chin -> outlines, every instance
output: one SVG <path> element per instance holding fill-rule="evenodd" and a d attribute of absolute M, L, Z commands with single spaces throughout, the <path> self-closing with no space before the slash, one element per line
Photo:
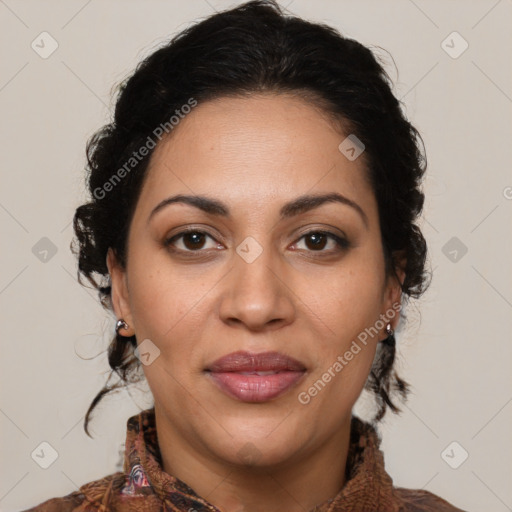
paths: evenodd
<path fill-rule="evenodd" d="M 260 421 L 258 427 L 253 424 L 249 426 L 247 422 L 239 423 L 235 429 L 234 424 L 230 425 L 223 424 L 228 432 L 237 432 L 232 437 L 222 436 L 226 441 L 219 445 L 219 438 L 212 433 L 214 437 L 207 442 L 218 457 L 231 464 L 249 467 L 266 467 L 278 465 L 286 462 L 297 453 L 306 440 L 298 437 L 296 430 L 283 429 L 282 419 L 287 415 L 280 416 L 279 421 L 265 422 Z"/>
<path fill-rule="evenodd" d="M 284 439 L 278 440 L 274 443 L 270 443 L 264 438 L 251 440 L 237 440 L 235 444 L 235 451 L 231 451 L 225 455 L 225 460 L 232 464 L 246 468 L 261 469 L 280 465 L 287 462 L 296 452 L 298 447 L 286 445 L 284 443 Z"/>

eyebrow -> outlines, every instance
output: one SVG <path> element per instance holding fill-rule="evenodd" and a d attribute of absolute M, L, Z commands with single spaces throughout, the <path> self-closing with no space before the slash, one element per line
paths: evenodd
<path fill-rule="evenodd" d="M 350 207 L 359 213 L 367 229 L 369 225 L 368 217 L 364 211 L 357 203 L 346 197 L 338 193 L 328 193 L 317 195 L 303 195 L 283 205 L 280 210 L 280 215 L 281 219 L 289 218 L 309 211 L 327 203 L 337 202 Z M 229 209 L 226 205 L 215 199 L 204 196 L 192 195 L 184 195 L 180 194 L 164 199 L 151 211 L 147 222 L 149 222 L 153 216 L 167 206 L 174 203 L 181 203 L 189 205 L 199 209 L 208 214 L 230 218 L 231 217 Z"/>

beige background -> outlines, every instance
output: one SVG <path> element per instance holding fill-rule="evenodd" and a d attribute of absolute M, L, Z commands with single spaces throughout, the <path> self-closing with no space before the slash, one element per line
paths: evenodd
<path fill-rule="evenodd" d="M 511 362 L 512 300 L 511 233 L 512 199 L 511 151 L 512 61 L 511 1 L 386 1 L 282 0 L 294 14 L 329 23 L 363 43 L 384 48 L 392 54 L 399 71 L 398 79 L 387 53 L 381 52 L 411 119 L 424 137 L 428 154 L 427 201 L 422 226 L 429 245 L 434 278 L 429 292 L 409 310 L 409 325 L 398 332 L 400 374 L 414 386 L 414 392 L 401 417 L 389 415 L 381 428 L 386 465 L 396 485 L 430 490 L 468 511 L 512 511 L 512 435 L 512 399 Z M 0 510 L 15 511 L 76 490 L 78 486 L 116 471 L 128 417 L 151 404 L 151 398 L 133 390 L 108 397 L 97 410 L 91 429 L 96 439 L 87 438 L 82 428 L 84 412 L 103 383 L 108 368 L 104 351 L 113 327 L 113 318 L 100 308 L 94 292 L 77 285 L 75 261 L 69 250 L 73 210 L 84 198 L 83 173 L 86 139 L 109 119 L 111 89 L 152 49 L 196 19 L 240 2 L 204 0 L 170 1 L 43 1 L 0 0 L 1 73 L 0 84 L 2 185 L 0 195 L 2 241 L 0 289 L 1 325 L 1 449 Z M 53 445 L 59 457 L 48 469 L 41 469 L 30 456 L 43 440 Z M 450 467 L 440 454 L 455 440 L 470 456 L 456 470 Z M 58 42 L 57 50 L 44 60 L 30 46 L 44 30 Z M 450 57 L 440 44 L 455 30 L 470 46 L 457 58 Z M 43 263 L 37 256 L 43 236 L 51 240 L 57 252 Z M 453 243 L 467 247 L 467 253 L 453 262 Z M 451 37 L 452 52 L 460 50 L 463 40 Z M 461 448 L 456 448 L 451 459 L 460 460 Z M 364 400 L 357 407 L 365 415 Z"/>

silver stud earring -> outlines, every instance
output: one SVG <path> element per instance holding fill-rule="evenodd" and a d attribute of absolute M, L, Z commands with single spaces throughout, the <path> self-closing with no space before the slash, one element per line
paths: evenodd
<path fill-rule="evenodd" d="M 115 331 L 117 335 L 119 335 L 119 331 L 121 328 L 126 329 L 130 328 L 129 327 L 127 323 L 122 319 L 119 319 L 116 323 Z"/>
<path fill-rule="evenodd" d="M 386 327 L 386 333 L 387 337 L 381 341 L 384 345 L 392 347 L 393 346 L 395 346 L 396 342 L 394 335 L 394 331 L 389 323 Z"/>

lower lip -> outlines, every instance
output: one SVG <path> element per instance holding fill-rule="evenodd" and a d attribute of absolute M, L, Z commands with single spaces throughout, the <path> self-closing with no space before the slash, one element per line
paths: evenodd
<path fill-rule="evenodd" d="M 301 379 L 305 372 L 303 371 L 285 371 L 268 375 L 262 375 L 252 374 L 248 375 L 234 372 L 227 372 L 223 373 L 215 372 L 209 372 L 209 374 L 217 386 L 224 392 L 231 397 L 244 402 L 264 402 L 282 395 Z"/>

